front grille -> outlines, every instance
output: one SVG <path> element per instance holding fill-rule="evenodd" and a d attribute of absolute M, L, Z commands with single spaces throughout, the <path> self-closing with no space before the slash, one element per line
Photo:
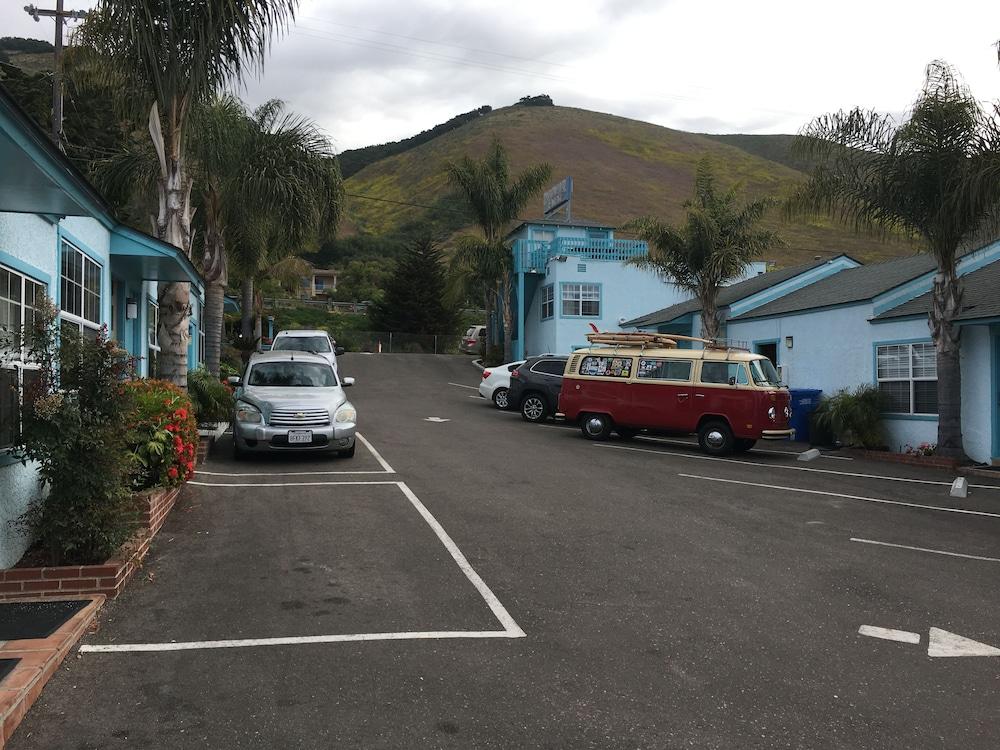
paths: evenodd
<path fill-rule="evenodd" d="M 329 425 L 330 421 L 329 411 L 323 409 L 276 409 L 271 412 L 269 424 L 273 426 L 305 427 Z"/>

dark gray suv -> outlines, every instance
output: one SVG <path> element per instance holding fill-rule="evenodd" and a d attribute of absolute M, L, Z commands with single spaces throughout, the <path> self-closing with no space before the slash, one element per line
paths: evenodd
<path fill-rule="evenodd" d="M 518 408 L 524 419 L 530 422 L 540 422 L 553 416 L 557 410 L 563 375 L 568 357 L 557 355 L 545 355 L 529 358 L 525 363 L 512 372 L 508 397 L 509 408 Z"/>

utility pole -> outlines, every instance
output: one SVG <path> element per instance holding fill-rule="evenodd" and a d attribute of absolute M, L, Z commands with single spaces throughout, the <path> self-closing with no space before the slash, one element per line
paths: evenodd
<path fill-rule="evenodd" d="M 51 137 L 61 151 L 63 150 L 62 129 L 63 116 L 62 75 L 63 31 L 66 18 L 81 19 L 86 18 L 86 11 L 65 11 L 63 6 L 64 0 L 56 0 L 56 9 L 40 9 L 33 5 L 24 6 L 24 10 L 38 23 L 42 16 L 55 18 L 55 37 L 54 41 L 55 55 L 53 78 L 52 107 L 52 128 Z"/>

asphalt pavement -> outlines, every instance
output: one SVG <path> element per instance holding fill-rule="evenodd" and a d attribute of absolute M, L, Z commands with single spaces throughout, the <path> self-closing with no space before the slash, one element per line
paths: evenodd
<path fill-rule="evenodd" d="M 366 441 L 353 459 L 282 456 L 235 462 L 223 439 L 159 534 L 142 570 L 48 686 L 10 743 L 12 750 L 120 748 L 996 748 L 1000 737 L 1000 657 L 930 655 L 969 646 L 948 633 L 1000 648 L 1000 487 L 977 477 L 968 499 L 950 499 L 948 473 L 832 456 L 801 464 L 787 444 L 763 445 L 745 456 L 722 460 L 704 456 L 687 440 L 586 441 L 570 425 L 530 425 L 479 398 L 470 357 L 347 354 L 340 371 L 358 379 L 351 393 Z M 887 639 L 859 634 L 863 626 L 898 630 Z"/>

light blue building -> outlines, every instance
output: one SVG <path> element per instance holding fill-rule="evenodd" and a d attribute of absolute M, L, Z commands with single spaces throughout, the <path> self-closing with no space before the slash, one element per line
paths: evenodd
<path fill-rule="evenodd" d="M 937 441 L 937 391 L 936 356 L 927 322 L 935 263 L 928 254 L 922 254 L 864 266 L 846 256 L 771 273 L 731 286 L 720 295 L 720 310 L 728 338 L 773 359 L 785 383 L 794 388 L 819 388 L 827 395 L 866 383 L 877 384 L 890 406 L 883 419 L 890 448 L 897 450 Z M 965 451 L 973 459 L 986 464 L 1000 456 L 1000 246 L 999 242 L 962 255 L 957 266 L 967 286 L 959 322 L 962 329 L 962 426 Z M 700 308 L 693 302 L 685 302 L 626 322 L 644 330 L 698 333 Z"/>
<path fill-rule="evenodd" d="M 199 326 L 202 315 L 204 283 L 189 259 L 176 248 L 121 224 L 113 215 L 105 201 L 16 104 L 0 88 L 0 331 L 17 331 L 32 320 L 41 297 L 50 297 L 60 312 L 60 324 L 95 336 L 102 326 L 138 359 L 141 375 L 149 374 L 159 348 L 157 341 L 157 282 L 180 281 L 191 283 L 191 341 L 187 359 L 193 364 L 203 361 L 203 335 Z M 20 430 L 22 394 L 36 377 L 37 367 L 23 353 L 0 360 L 0 567 L 10 566 L 20 558 L 29 542 L 16 521 L 40 491 L 32 466 L 23 466 L 10 456 L 9 449 Z"/>
<path fill-rule="evenodd" d="M 652 308 L 678 303 L 689 295 L 651 272 L 628 265 L 625 261 L 648 253 L 647 244 L 642 240 L 617 238 L 613 227 L 597 222 L 575 219 L 560 221 L 547 218 L 523 222 L 508 234 L 514 256 L 515 287 L 513 352 L 516 359 L 543 353 L 565 353 L 587 345 L 586 334 L 591 331 L 591 324 L 602 330 L 619 330 L 626 321 Z M 764 271 L 764 264 L 758 263 L 748 269 L 748 275 L 755 275 Z"/>

